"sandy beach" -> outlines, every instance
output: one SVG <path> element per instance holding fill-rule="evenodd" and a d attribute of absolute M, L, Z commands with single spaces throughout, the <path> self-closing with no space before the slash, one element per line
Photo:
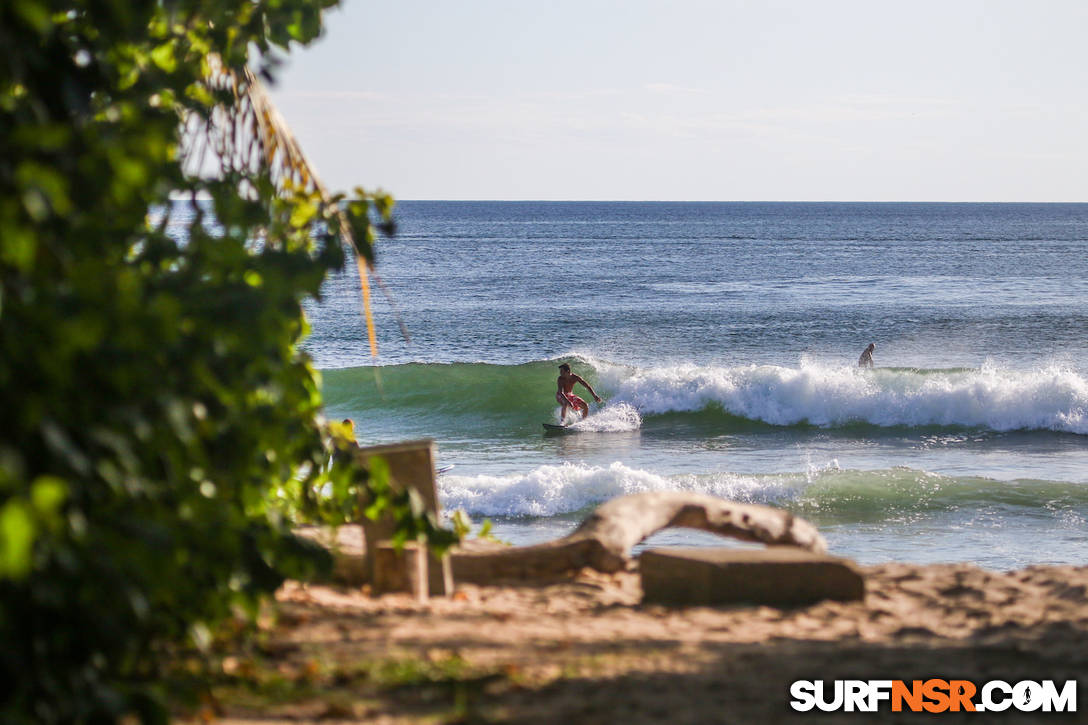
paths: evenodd
<path fill-rule="evenodd" d="M 275 614 L 264 619 L 259 643 L 223 653 L 223 673 L 203 714 L 227 723 L 344 722 L 687 723 L 921 721 L 935 715 L 890 712 L 886 702 L 881 713 L 792 712 L 788 687 L 794 680 L 963 678 L 980 684 L 990 680 L 1084 680 L 1088 669 L 1088 567 L 1032 567 L 1002 574 L 964 564 L 932 565 L 889 564 L 862 568 L 867 587 L 864 602 L 825 602 L 789 610 L 762 606 L 676 608 L 642 604 L 637 572 L 605 575 L 586 569 L 569 580 L 536 587 L 460 585 L 452 596 L 418 603 L 406 595 L 370 596 L 366 589 L 288 583 L 278 592 Z M 1084 721 L 1077 713 L 1012 712 L 1001 713 L 1000 722 Z M 985 721 L 986 715 L 947 712 L 943 721 Z"/>

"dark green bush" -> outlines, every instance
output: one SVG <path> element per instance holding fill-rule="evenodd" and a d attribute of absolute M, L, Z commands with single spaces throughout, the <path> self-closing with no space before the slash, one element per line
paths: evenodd
<path fill-rule="evenodd" d="M 0 721 L 30 723 L 112 721 L 131 713 L 151 722 L 164 716 L 156 688 L 157 666 L 178 642 L 203 643 L 209 624 L 273 590 L 286 576 L 305 577 L 329 563 L 287 533 L 290 518 L 308 513 L 334 519 L 352 516 L 357 486 L 370 485 L 378 500 L 398 507 L 404 537 L 433 530 L 433 523 L 412 515 L 408 502 L 351 464 L 327 470 L 329 440 L 322 425 L 315 371 L 296 345 L 307 329 L 300 305 L 345 258 L 339 232 L 346 222 L 361 253 L 369 255 L 373 224 L 388 222 L 389 198 L 359 193 L 341 217 L 337 198 L 258 159 L 221 159 L 213 176 L 183 156 L 201 122 L 245 121 L 245 65 L 254 48 L 267 63 L 277 49 L 316 38 L 328 0 L 7 0 L 0 5 L 0 642 Z M 149 210 L 170 210 L 170 194 L 207 199 L 180 236 L 149 216 Z"/>

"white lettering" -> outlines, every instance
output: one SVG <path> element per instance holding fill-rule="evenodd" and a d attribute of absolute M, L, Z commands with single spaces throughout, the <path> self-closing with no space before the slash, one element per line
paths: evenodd
<path fill-rule="evenodd" d="M 858 680 L 846 680 L 844 690 L 845 711 L 849 712 L 858 711 L 869 711 L 867 704 L 867 694 L 868 686 L 866 681 Z"/>
<path fill-rule="evenodd" d="M 1019 711 L 1032 712 L 1039 709 L 1043 705 L 1042 688 L 1039 684 L 1032 681 L 1020 681 L 1013 688 L 1012 697 L 1013 703 Z"/>
<path fill-rule="evenodd" d="M 800 680 L 792 683 L 790 689 L 790 694 L 794 699 L 789 703 L 795 711 L 806 712 L 812 709 L 816 705 L 815 690 L 815 684 L 811 681 L 807 681 Z"/>
<path fill-rule="evenodd" d="M 870 687 L 868 699 L 868 707 L 867 711 L 874 712 L 879 710 L 879 701 L 890 700 L 892 684 L 892 680 L 872 680 L 868 682 Z"/>
<path fill-rule="evenodd" d="M 981 698 L 984 711 L 1003 711 L 1008 709 L 1012 704 L 1012 700 L 1010 696 L 1013 690 L 1009 683 L 999 680 L 993 680 L 986 683 L 981 690 Z M 999 691 L 1006 696 L 996 699 L 991 695 L 995 690 Z"/>
<path fill-rule="evenodd" d="M 844 692 L 843 681 L 837 679 L 833 685 L 834 699 L 829 702 L 824 699 L 824 681 L 816 681 L 816 703 L 818 708 L 823 711 L 828 712 L 835 711 L 842 707 L 844 700 Z"/>
<path fill-rule="evenodd" d="M 1053 680 L 1045 680 L 1042 684 L 1044 703 L 1043 709 L 1047 712 L 1053 711 L 1062 712 L 1075 712 L 1077 708 L 1077 680 L 1069 680 L 1064 683 L 1062 691 L 1058 692 Z"/>
<path fill-rule="evenodd" d="M 801 712 L 807 712 L 817 708 L 822 711 L 871 712 L 879 711 L 883 702 L 891 702 L 894 680 L 846 680 L 822 681 L 797 680 L 790 685 L 791 709 Z M 1014 707 L 1019 711 L 1028 712 L 1042 711 L 1073 712 L 1077 710 L 1078 680 L 1066 680 L 1059 684 L 1052 680 L 1035 681 L 1023 680 L 1013 685 L 1003 680 L 992 680 L 982 685 L 977 698 L 970 702 L 976 712 L 1002 712 Z M 958 704 L 964 692 L 963 687 L 973 685 L 969 682 L 957 684 L 950 688 L 952 703 Z M 941 683 L 932 679 L 927 686 Z"/>

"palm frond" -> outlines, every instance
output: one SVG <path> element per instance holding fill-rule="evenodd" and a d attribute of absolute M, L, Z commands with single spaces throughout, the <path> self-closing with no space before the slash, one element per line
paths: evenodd
<path fill-rule="evenodd" d="M 207 57 L 207 84 L 210 89 L 229 92 L 233 102 L 232 106 L 216 105 L 203 117 L 192 114 L 183 120 L 182 159 L 183 169 L 191 175 L 241 173 L 243 179 L 252 179 L 266 170 L 280 196 L 313 192 L 336 214 L 341 240 L 350 247 L 355 257 L 360 280 L 363 316 L 366 324 L 371 355 L 377 356 L 378 348 L 370 301 L 371 262 L 363 254 L 344 210 L 330 194 L 284 118 L 276 107 L 263 83 L 247 66 L 240 74 L 224 66 L 218 56 L 212 54 Z M 240 193 L 252 193 L 255 189 L 242 187 Z"/>

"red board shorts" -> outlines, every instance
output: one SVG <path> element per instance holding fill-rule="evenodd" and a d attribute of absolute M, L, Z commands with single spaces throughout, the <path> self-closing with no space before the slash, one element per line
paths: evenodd
<path fill-rule="evenodd" d="M 583 399 L 572 393 L 564 393 L 561 391 L 557 391 L 556 398 L 560 405 L 568 405 L 577 410 L 584 408 L 588 410 L 588 405 Z"/>

